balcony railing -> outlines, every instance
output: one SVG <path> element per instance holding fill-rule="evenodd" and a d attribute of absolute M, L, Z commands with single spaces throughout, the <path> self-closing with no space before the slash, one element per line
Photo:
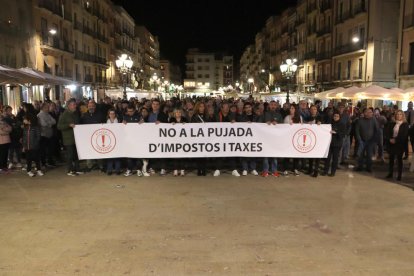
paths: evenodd
<path fill-rule="evenodd" d="M 77 73 L 75 74 L 76 78 L 76 81 L 80 81 L 79 82 L 83 79 L 81 79 L 81 74 Z"/>
<path fill-rule="evenodd" d="M 330 74 L 319 74 L 317 77 L 317 81 L 318 83 L 325 82 L 330 82 L 332 79 Z"/>
<path fill-rule="evenodd" d="M 346 11 L 341 14 L 339 14 L 336 18 L 335 23 L 337 24 L 342 23 L 346 20 L 352 17 L 351 16 L 351 15 L 349 11 Z"/>
<path fill-rule="evenodd" d="M 288 26 L 283 26 L 282 29 L 282 34 L 289 32 L 288 31 Z"/>
<path fill-rule="evenodd" d="M 362 70 L 353 70 L 352 73 L 352 79 L 355 80 L 362 80 L 363 74 L 362 75 Z"/>
<path fill-rule="evenodd" d="M 308 83 L 313 82 L 315 81 L 315 77 L 314 73 L 307 73 L 309 74 L 305 74 L 305 81 Z"/>
<path fill-rule="evenodd" d="M 321 52 L 316 55 L 316 61 L 326 60 L 327 59 L 331 59 L 332 55 L 333 54 L 329 51 L 323 51 L 325 52 Z"/>
<path fill-rule="evenodd" d="M 298 26 L 305 23 L 305 18 L 303 15 L 302 17 L 298 17 L 296 21 L 296 25 Z"/>
<path fill-rule="evenodd" d="M 353 16 L 357 15 L 361 13 L 365 13 L 366 11 L 365 3 L 364 2 L 366 1 L 364 1 L 359 4 L 353 7 L 353 11 L 352 12 Z"/>
<path fill-rule="evenodd" d="M 335 52 L 334 50 L 335 55 L 339 55 L 348 53 L 353 52 L 364 49 L 364 44 L 362 41 L 358 43 L 351 43 L 344 45 L 339 46 L 335 48 Z"/>
<path fill-rule="evenodd" d="M 320 11 L 323 12 L 332 8 L 332 1 L 330 0 L 323 0 L 320 6 Z"/>
<path fill-rule="evenodd" d="M 95 82 L 98 83 L 106 84 L 107 82 L 107 78 L 102 76 L 96 76 L 95 78 Z"/>
<path fill-rule="evenodd" d="M 305 60 L 314 59 L 316 58 L 316 52 L 314 51 L 309 51 L 311 52 L 307 52 L 305 55 Z"/>
<path fill-rule="evenodd" d="M 93 76 L 91 75 L 85 75 L 84 80 L 85 83 L 92 83 L 93 81 Z"/>
<path fill-rule="evenodd" d="M 317 30 L 317 36 L 322 36 L 326 34 L 330 34 L 332 32 L 332 28 L 328 26 L 325 26 Z"/>
<path fill-rule="evenodd" d="M 307 30 L 307 34 L 310 35 L 314 34 L 316 31 L 316 26 L 314 25 L 309 25 Z"/>
<path fill-rule="evenodd" d="M 312 2 L 314 3 L 309 3 L 307 7 L 308 13 L 310 13 L 314 11 L 314 9 L 315 11 L 317 7 L 316 2 Z"/>
<path fill-rule="evenodd" d="M 79 30 L 79 31 L 83 32 L 83 24 L 81 22 L 77 21 L 75 21 L 74 24 L 74 28 L 75 30 Z"/>
<path fill-rule="evenodd" d="M 72 14 L 70 10 L 69 11 L 65 5 L 65 10 L 54 1 L 50 0 L 39 0 L 39 7 L 42 8 L 43 8 L 51 12 L 56 15 L 57 15 L 68 21 L 72 22 Z M 65 11 L 64 13 L 62 12 Z"/>
<path fill-rule="evenodd" d="M 50 37 L 44 34 L 43 36 L 42 34 L 42 41 L 41 39 L 42 45 L 43 46 L 48 46 L 52 48 L 64 51 L 71 53 L 73 53 L 73 45 L 68 42 L 63 40 L 59 40 L 59 39 L 54 37 Z"/>
<path fill-rule="evenodd" d="M 64 73 L 64 77 L 71 79 L 73 78 L 73 74 L 72 70 L 65 69 Z"/>

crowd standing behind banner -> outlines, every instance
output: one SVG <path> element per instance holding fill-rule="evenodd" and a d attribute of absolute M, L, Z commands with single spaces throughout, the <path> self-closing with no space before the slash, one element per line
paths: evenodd
<path fill-rule="evenodd" d="M 403 160 L 408 158 L 408 144 L 414 149 L 414 116 L 413 103 L 409 102 L 407 111 L 398 110 L 398 107 L 378 109 L 355 107 L 352 115 L 341 102 L 336 107 L 331 101 L 323 111 L 320 100 L 309 106 L 306 101 L 301 101 L 297 104 L 284 103 L 282 108 L 278 102 L 272 101 L 268 103 L 251 99 L 243 100 L 225 100 L 209 98 L 197 98 L 180 100 L 176 98 L 162 102 L 158 99 L 137 101 L 137 99 L 112 101 L 109 97 L 98 104 L 91 100 L 87 101 L 68 100 L 64 110 L 59 101 L 29 104 L 25 103 L 15 117 L 10 106 L 1 106 L 0 135 L 0 173 L 7 174 L 11 169 L 24 167 L 30 177 L 44 175 L 43 168 L 56 166 L 56 161 L 62 162 L 61 150 L 66 149 L 67 176 L 74 176 L 96 169 L 111 174 L 130 176 L 134 174 L 147 177 L 155 173 L 155 168 L 164 176 L 171 167 L 174 176 L 186 176 L 186 168 L 196 167 L 198 176 L 206 176 L 208 168 L 212 170 L 214 176 L 218 176 L 224 168 L 230 169 L 232 175 L 237 177 L 241 175 L 260 175 L 266 177 L 270 176 L 278 177 L 282 174 L 300 176 L 300 170 L 316 178 L 320 174 L 334 176 L 339 165 L 346 165 L 350 157 L 351 145 L 354 145 L 353 157 L 357 158 L 356 171 L 372 172 L 372 161 L 375 156 L 384 163 L 384 151 L 388 152 L 390 158 L 387 178 L 394 178 L 394 163 L 397 159 L 397 180 L 401 180 L 403 171 Z M 178 124 L 208 122 L 233 122 L 279 124 L 332 124 L 332 137 L 328 157 L 321 163 L 325 165 L 320 169 L 320 159 L 279 158 L 251 158 L 243 157 L 176 159 L 153 159 L 119 158 L 103 160 L 87 160 L 85 170 L 80 170 L 73 130 L 78 124 L 120 124 L 165 123 Z M 26 167 L 22 165 L 22 152 L 26 153 Z M 32 161 L 36 166 L 36 170 L 32 170 Z"/>

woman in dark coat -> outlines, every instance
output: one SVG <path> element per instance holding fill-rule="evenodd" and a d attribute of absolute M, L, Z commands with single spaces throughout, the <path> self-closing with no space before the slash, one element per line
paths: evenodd
<path fill-rule="evenodd" d="M 192 124 L 193 123 L 200 123 L 211 122 L 211 118 L 207 114 L 207 110 L 204 102 L 197 102 L 194 108 L 194 114 L 191 119 Z M 207 160 L 207 158 L 197 158 L 196 160 L 195 158 L 197 165 L 197 175 L 200 176 L 206 176 Z"/>
<path fill-rule="evenodd" d="M 345 135 L 346 131 L 346 127 L 345 123 L 340 120 L 340 116 L 339 112 L 335 111 L 333 115 L 332 123 L 331 124 L 332 128 L 331 132 L 332 134 L 332 138 L 327 159 L 325 161 L 324 171 L 322 175 L 327 175 L 329 171 L 329 168 L 331 168 L 331 172 L 328 176 L 335 176 L 338 164 L 339 154 L 343 143 L 343 139 Z M 331 159 L 332 161 L 332 167 L 331 164 Z"/>
<path fill-rule="evenodd" d="M 396 157 L 397 159 L 398 172 L 397 179 L 399 181 L 401 181 L 403 165 L 403 161 L 404 147 L 408 142 L 408 135 L 409 127 L 404 114 L 403 110 L 398 110 L 395 114 L 395 121 L 390 123 L 386 135 L 387 139 L 389 155 L 389 172 L 386 178 L 392 178 L 394 169 L 394 161 Z"/>

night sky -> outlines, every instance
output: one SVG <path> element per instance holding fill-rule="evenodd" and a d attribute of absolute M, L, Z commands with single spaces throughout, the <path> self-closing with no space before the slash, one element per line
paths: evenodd
<path fill-rule="evenodd" d="M 210 52 L 215 51 L 226 51 L 234 56 L 237 63 L 245 48 L 252 43 L 257 32 L 263 28 L 268 17 L 280 14 L 286 7 L 295 5 L 297 0 L 276 0 L 272 1 L 258 0 L 253 1 L 239 0 L 213 0 L 199 1 L 193 0 L 171 1 L 155 1 L 114 0 L 115 3 L 124 7 L 135 20 L 137 24 L 145 25 L 151 33 L 159 37 L 161 56 L 184 68 L 185 56 L 188 48 L 199 48 L 204 51 Z"/>

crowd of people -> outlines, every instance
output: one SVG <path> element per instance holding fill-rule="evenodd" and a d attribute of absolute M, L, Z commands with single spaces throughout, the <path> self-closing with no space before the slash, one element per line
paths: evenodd
<path fill-rule="evenodd" d="M 232 176 L 245 176 L 249 174 L 262 176 L 299 175 L 303 172 L 314 177 L 321 175 L 335 176 L 339 165 L 347 165 L 351 158 L 356 158 L 357 162 L 354 170 L 372 172 L 373 158 L 385 163 L 384 152 L 389 154 L 388 178 L 394 178 L 394 164 L 397 159 L 397 168 L 396 179 L 401 180 L 403 172 L 403 160 L 409 157 L 409 143 L 414 149 L 414 116 L 413 103 L 409 102 L 407 111 L 398 110 L 398 106 L 378 108 L 349 107 L 340 101 L 337 105 L 331 102 L 324 109 L 320 101 L 311 104 L 303 100 L 296 104 L 256 101 L 252 99 L 224 100 L 220 98 L 190 98 L 182 99 L 174 98 L 164 101 L 157 99 L 113 100 L 106 98 L 98 103 L 92 100 L 68 100 L 64 109 L 59 101 L 24 103 L 20 109 L 14 112 L 11 106 L 0 106 L 0 173 L 7 174 L 13 169 L 23 168 L 30 177 L 43 176 L 46 168 L 65 162 L 61 152 L 66 152 L 67 176 L 75 176 L 91 170 L 101 170 L 107 174 L 149 176 L 157 171 L 162 175 L 166 175 L 169 169 L 174 176 L 186 176 L 186 170 L 197 169 L 197 176 L 205 176 L 210 169 L 214 176 L 219 176 L 223 169 L 230 169 Z M 207 122 L 242 122 L 276 124 L 332 124 L 332 137 L 328 157 L 324 159 L 276 158 L 271 156 L 259 158 L 197 158 L 155 159 L 119 158 L 100 160 L 86 160 L 82 170 L 78 159 L 73 129 L 80 124 L 121 124 L 162 123 L 177 124 Z M 26 162 L 24 167 L 22 160 L 23 154 Z"/>

